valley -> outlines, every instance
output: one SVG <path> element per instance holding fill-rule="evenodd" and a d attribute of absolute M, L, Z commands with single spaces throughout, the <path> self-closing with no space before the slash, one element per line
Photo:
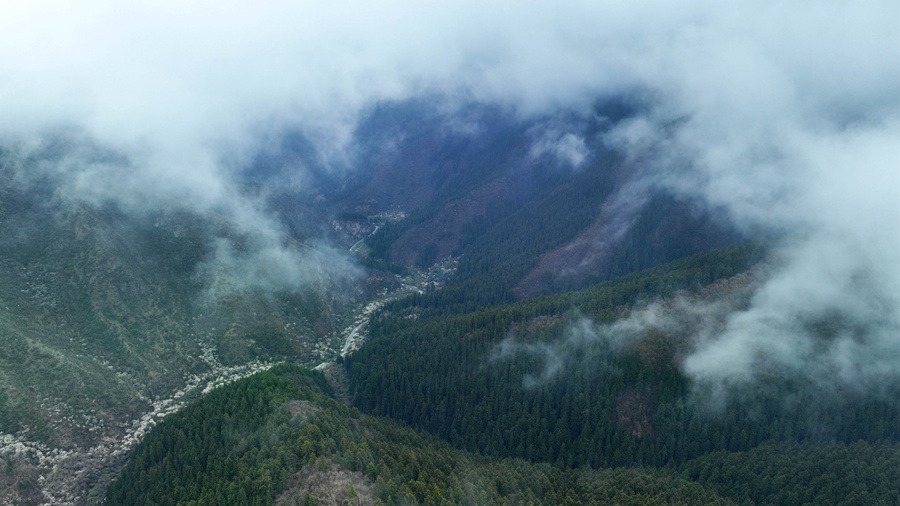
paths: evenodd
<path fill-rule="evenodd" d="M 86 428 L 91 433 L 93 444 L 89 446 L 76 444 L 61 446 L 28 439 L 29 431 L 27 427 L 17 434 L 0 434 L 0 457 L 6 470 L 5 480 L 0 481 L 0 502 L 11 504 L 22 501 L 43 504 L 94 504 L 100 501 L 109 483 L 119 474 L 133 448 L 162 420 L 207 395 L 214 390 L 271 368 L 279 363 L 257 359 L 239 365 L 224 365 L 217 359 L 215 346 L 201 345 L 200 359 L 209 366 L 205 371 L 185 377 L 183 385 L 168 396 L 154 400 L 149 406 L 149 410 L 132 419 L 126 414 Z M 401 285 L 400 291 L 384 292 L 352 313 L 353 327 L 348 327 L 334 337 L 323 341 L 315 353 L 321 357 L 346 356 L 359 348 L 365 342 L 365 328 L 371 315 L 386 303 L 419 289 L 408 285 Z M 330 360 L 321 364 L 316 369 L 334 362 Z M 339 348 L 327 343 L 340 342 Z"/>
<path fill-rule="evenodd" d="M 893 419 L 899 415 L 891 403 L 867 396 L 847 397 L 842 405 L 823 401 L 819 387 L 801 377 L 770 377 L 760 388 L 733 386 L 724 405 L 713 408 L 707 384 L 689 375 L 687 365 L 706 336 L 724 333 L 729 319 L 747 309 L 774 268 L 772 240 L 747 236 L 670 192 L 650 190 L 623 204 L 636 190 L 628 161 L 615 152 L 602 152 L 575 171 L 546 172 L 556 161 L 533 159 L 521 134 L 530 130 L 487 109 L 477 112 L 495 131 L 479 142 L 437 128 L 443 120 L 419 110 L 424 135 L 397 144 L 367 174 L 356 174 L 339 185 L 325 178 L 308 194 L 271 186 L 265 206 L 281 220 L 246 225 L 238 215 L 173 208 L 127 213 L 117 206 L 99 207 L 65 197 L 63 187 L 39 187 L 12 173 L 1 196 L 0 228 L 11 238 L 0 247 L 0 338 L 7 344 L 0 354 L 2 501 L 27 504 L 131 504 L 149 490 L 172 495 L 172 503 L 202 496 L 207 501 L 274 502 L 344 498 L 353 487 L 371 503 L 433 502 L 439 497 L 515 504 L 519 498 L 552 503 L 578 486 L 579 502 L 601 501 L 609 490 L 621 497 L 666 497 L 675 504 L 745 504 L 745 496 L 708 473 L 708 460 L 727 459 L 735 476 L 743 476 L 736 455 L 759 455 L 768 444 L 807 456 L 834 450 L 848 467 L 870 451 L 895 460 Z M 447 458 L 498 476 L 502 486 L 483 483 L 465 470 L 477 493 L 436 463 L 429 491 L 405 467 L 420 457 L 435 463 Z M 394 458 L 366 457 L 362 443 L 347 443 L 330 430 L 356 431 L 359 416 L 383 417 L 358 435 Z M 180 437 L 204 423 L 225 440 L 195 448 Z M 424 449 L 397 449 L 395 420 L 410 428 L 405 438 L 426 438 Z M 502 476 L 527 472 L 551 482 L 539 490 Z M 375 132 L 399 112 L 386 106 L 369 120 Z M 300 393 L 290 381 L 307 375 L 319 393 Z M 790 492 L 829 501 L 800 482 Z M 254 390 L 257 381 L 282 385 L 287 390 Z M 12 158 L 5 163 L 23 169 L 39 162 Z M 228 454 L 247 458 L 239 474 Z M 207 410 L 208 422 L 193 419 L 195 409 Z M 630 480 L 634 488 L 617 488 L 616 479 Z M 248 187 L 255 191 L 269 183 L 264 177 Z M 785 394 L 807 408 L 783 404 Z M 174 489 L 157 479 L 177 480 Z"/>
<path fill-rule="evenodd" d="M 13 186 L 3 192 L 0 226 L 41 229 L 46 242 L 29 238 L 30 257 L 24 258 L 9 241 L 3 251 L 4 274 L 0 276 L 5 350 L 2 356 L 3 402 L 0 456 L 5 473 L 0 480 L 0 502 L 7 504 L 97 504 L 133 449 L 160 421 L 218 388 L 287 361 L 312 364 L 357 350 L 364 340 L 368 317 L 385 303 L 419 290 L 387 274 L 374 276 L 370 286 L 353 280 L 341 297 L 332 299 L 331 288 L 298 292 L 235 288 L 234 273 L 224 273 L 207 286 L 203 280 L 181 278 L 206 267 L 208 233 L 233 234 L 222 217 L 212 217 L 212 228 L 199 229 L 209 218 L 168 213 L 148 220 L 134 221 L 57 201 L 55 215 L 43 209 L 31 215 L 26 194 Z M 35 403 L 30 395 L 38 395 L 44 400 Z M 48 360 L 60 365 L 45 369 Z M 109 338 L 104 348 L 96 340 Z M 83 386 L 81 390 L 71 391 L 72 384 Z M 61 334 L 48 340 L 47 333 Z"/>
<path fill-rule="evenodd" d="M 859 3 L 699 2 L 675 6 L 649 1 L 489 3 L 339 2 L 45 2 L 38 0 L 0 6 L 0 479 L 0 503 L 17 506 L 446 505 L 769 505 L 888 506 L 900 504 L 900 160 L 900 66 L 900 4 L 877 0 Z"/>

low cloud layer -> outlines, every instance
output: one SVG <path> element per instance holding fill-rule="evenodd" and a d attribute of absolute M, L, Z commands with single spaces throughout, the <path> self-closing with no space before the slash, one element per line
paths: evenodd
<path fill-rule="evenodd" d="M 250 227 L 273 223 L 262 208 L 240 192 L 234 176 L 283 128 L 299 129 L 311 140 L 324 166 L 352 166 L 352 133 L 356 120 L 378 101 L 437 96 L 451 106 L 471 101 L 503 105 L 524 117 L 564 110 L 585 115 L 599 97 L 639 96 L 645 112 L 614 128 L 603 141 L 629 154 L 647 183 L 699 198 L 743 228 L 780 238 L 780 260 L 747 309 L 732 315 L 723 332 L 700 341 L 684 368 L 697 381 L 723 383 L 748 381 L 771 368 L 797 369 L 871 389 L 900 366 L 900 197 L 900 64 L 900 5 L 888 0 L 803 3 L 698 0 L 687 2 L 641 1 L 411 2 L 260 2 L 90 1 L 76 3 L 42 0 L 0 6 L 0 141 L 25 152 L 58 130 L 75 131 L 125 160 L 109 163 L 72 154 L 61 167 L 70 192 L 89 202 L 111 201 L 138 209 L 174 199 L 199 209 L 221 212 Z M 561 130 L 556 136 L 537 138 L 534 150 L 578 166 L 588 156 L 585 140 Z M 824 349 L 810 329 L 824 324 L 832 321 L 832 335 Z"/>
<path fill-rule="evenodd" d="M 215 243 L 212 255 L 198 266 L 197 276 L 208 286 L 206 295 L 214 300 L 251 290 L 261 290 L 267 292 L 288 292 L 300 289 L 316 290 L 320 293 L 327 293 L 332 290 L 346 290 L 345 282 L 361 277 L 361 269 L 350 260 L 343 251 L 338 251 L 326 244 L 315 244 L 313 248 L 302 246 L 285 237 L 267 237 L 264 231 L 262 235 L 250 238 L 250 248 L 241 252 L 227 239 L 219 239 Z"/>
<path fill-rule="evenodd" d="M 532 388 L 541 386 L 553 380 L 569 367 L 575 357 L 583 353 L 586 348 L 595 351 L 602 347 L 604 352 L 615 342 L 609 339 L 610 335 L 603 333 L 590 319 L 582 317 L 568 325 L 559 338 L 548 342 L 526 342 L 519 339 L 512 333 L 494 347 L 489 358 L 489 363 L 494 363 L 517 359 L 523 356 L 535 359 L 538 363 L 537 371 L 526 373 L 522 380 L 522 388 Z M 595 367 L 601 365 L 595 362 L 591 365 Z M 598 358 L 604 358 L 602 354 L 596 354 Z"/>
<path fill-rule="evenodd" d="M 523 388 L 532 388 L 552 382 L 560 376 L 585 368 L 604 368 L 613 371 L 615 359 L 626 353 L 640 353 L 649 366 L 679 365 L 686 357 L 690 357 L 695 343 L 720 335 L 732 314 L 745 307 L 748 292 L 752 290 L 751 276 L 743 275 L 744 279 L 733 283 L 737 286 L 729 290 L 721 290 L 716 298 L 709 295 L 703 297 L 678 295 L 664 301 L 657 301 L 634 308 L 624 317 L 612 323 L 600 324 L 583 315 L 576 315 L 563 326 L 559 334 L 548 340 L 540 341 L 527 340 L 512 333 L 494 347 L 488 361 L 492 363 L 528 357 L 536 361 L 535 369 L 524 376 L 522 382 Z"/>
<path fill-rule="evenodd" d="M 546 155 L 549 155 L 560 163 L 573 168 L 578 168 L 583 164 L 589 153 L 589 150 L 583 138 L 571 132 L 566 133 L 562 133 L 558 131 L 552 130 L 545 133 L 537 142 L 533 144 L 530 152 L 531 156 L 535 158 Z"/>

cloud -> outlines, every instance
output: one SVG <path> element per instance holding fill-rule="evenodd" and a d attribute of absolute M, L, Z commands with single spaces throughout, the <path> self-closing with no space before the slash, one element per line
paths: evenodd
<path fill-rule="evenodd" d="M 707 388 L 725 390 L 742 387 L 764 377 L 800 380 L 812 387 L 829 391 L 834 389 L 879 395 L 885 393 L 900 380 L 900 327 L 897 279 L 891 269 L 869 264 L 865 259 L 869 245 L 854 244 L 836 237 L 813 237 L 786 248 L 782 253 L 782 260 L 752 297 L 749 308 L 733 312 L 718 333 L 700 337 L 684 363 L 685 372 Z"/>
<path fill-rule="evenodd" d="M 568 111 L 584 115 L 599 98 L 639 95 L 646 106 L 640 115 L 614 128 L 604 140 L 632 157 L 642 179 L 704 201 L 746 230 L 781 238 L 780 261 L 747 310 L 735 314 L 724 333 L 703 341 L 685 367 L 698 381 L 735 382 L 775 366 L 843 379 L 864 386 L 892 376 L 900 316 L 900 242 L 898 182 L 900 117 L 900 4 L 886 0 L 802 2 L 692 0 L 687 2 L 643 1 L 408 2 L 210 1 L 72 2 L 40 0 L 0 6 L 0 140 L 26 152 L 57 128 L 71 129 L 125 159 L 125 163 L 88 160 L 75 150 L 62 166 L 68 190 L 87 201 L 113 201 L 138 208 L 174 199 L 256 224 L 274 224 L 259 203 L 241 193 L 235 175 L 271 137 L 288 128 L 301 131 L 316 147 L 320 162 L 331 167 L 352 166 L 353 125 L 375 102 L 434 96 L 450 104 L 474 101 L 501 105 L 524 117 Z M 584 139 L 562 130 L 541 149 L 577 166 L 586 156 Z M 805 326 L 815 321 L 844 322 L 823 352 Z"/>
<path fill-rule="evenodd" d="M 539 387 L 551 381 L 571 365 L 575 358 L 588 347 L 595 352 L 600 348 L 606 349 L 610 343 L 609 336 L 599 334 L 597 328 L 589 318 L 579 317 L 566 325 L 561 334 L 554 340 L 547 342 L 529 342 L 521 340 L 512 332 L 494 347 L 489 357 L 489 363 L 503 362 L 525 357 L 537 360 L 539 371 L 525 374 L 522 380 L 522 386 L 527 389 Z M 598 366 L 600 362 L 595 362 L 593 366 Z"/>
<path fill-rule="evenodd" d="M 277 238 L 256 236 L 249 238 L 241 248 L 236 248 L 232 242 L 221 238 L 215 241 L 214 253 L 199 265 L 196 274 L 207 285 L 206 296 L 216 300 L 251 290 L 261 290 L 265 292 L 289 292 L 302 288 L 316 290 L 321 293 L 339 290 L 346 294 L 345 282 L 361 277 L 361 270 L 345 255 L 326 244 L 315 244 L 315 248 L 294 243 L 292 239 L 284 237 Z"/>
<path fill-rule="evenodd" d="M 779 239 L 779 259 L 747 309 L 733 313 L 721 333 L 702 338 L 684 365 L 689 376 L 708 387 L 723 389 L 749 384 L 763 377 L 800 379 L 818 386 L 878 394 L 897 382 L 900 363 L 900 271 L 893 260 L 900 252 L 900 230 L 893 224 L 900 215 L 900 202 L 896 197 L 900 184 L 900 150 L 893 141 L 900 132 L 900 87 L 891 84 L 898 77 L 874 62 L 900 57 L 897 35 L 880 16 L 897 16 L 896 8 L 882 5 L 883 12 L 867 3 L 859 9 L 813 9 L 795 34 L 787 34 L 787 21 L 776 22 L 757 38 L 747 37 L 743 42 L 725 39 L 710 56 L 707 69 L 698 69 L 696 90 L 681 97 L 689 117 L 670 135 L 643 136 L 640 142 L 652 142 L 662 156 L 657 159 L 657 175 L 662 184 L 701 198 L 746 229 L 774 233 Z M 876 44 L 869 28 L 894 44 Z"/>
<path fill-rule="evenodd" d="M 560 162 L 568 165 L 576 169 L 580 167 L 589 154 L 589 150 L 583 138 L 571 132 L 564 133 L 554 130 L 546 132 L 531 148 L 530 153 L 532 157 L 537 158 L 543 155 L 551 155 Z"/>
<path fill-rule="evenodd" d="M 728 315 L 738 308 L 746 283 L 716 301 L 709 298 L 677 296 L 665 301 L 659 301 L 634 308 L 627 316 L 609 324 L 599 324 L 592 319 L 580 314 L 571 315 L 549 339 L 537 340 L 526 331 L 524 336 L 516 328 L 493 348 L 488 359 L 489 364 L 513 360 L 534 360 L 534 370 L 525 374 L 522 380 L 523 389 L 538 387 L 578 370 L 604 368 L 616 374 L 614 359 L 624 353 L 634 352 L 646 342 L 654 341 L 653 345 L 674 349 L 680 357 L 691 342 L 699 336 L 710 336 L 721 330 Z M 670 352 L 661 351 L 650 353 L 655 356 L 663 356 Z M 679 357 L 666 356 L 663 360 L 678 360 Z"/>

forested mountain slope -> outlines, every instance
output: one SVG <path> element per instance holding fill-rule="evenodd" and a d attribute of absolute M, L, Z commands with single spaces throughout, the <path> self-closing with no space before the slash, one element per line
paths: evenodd
<path fill-rule="evenodd" d="M 522 120 L 497 107 L 474 105 L 446 114 L 426 101 L 400 101 L 376 106 L 356 128 L 354 167 L 327 170 L 315 163 L 313 146 L 302 135 L 284 137 L 271 152 L 262 152 L 238 175 L 231 199 L 207 205 L 148 193 L 140 197 L 88 185 L 97 170 L 109 176 L 130 171 L 130 160 L 92 141 L 77 130 L 62 129 L 32 147 L 10 145 L 0 152 L 0 232 L 0 303 L 0 426 L 7 448 L 23 442 L 30 449 L 10 457 L 9 497 L 21 497 L 11 485 L 36 481 L 38 461 L 61 448 L 78 450 L 64 460 L 88 470 L 107 457 L 80 457 L 83 450 L 105 455 L 121 451 L 120 443 L 144 432 L 158 411 L 175 409 L 173 398 L 194 395 L 220 376 L 240 375 L 261 364 L 283 360 L 313 363 L 332 356 L 348 311 L 402 285 L 391 272 L 426 271 L 450 259 L 451 268 L 420 297 L 428 311 L 451 313 L 577 287 L 735 240 L 702 219 L 690 221 L 685 205 L 661 194 L 623 215 L 608 204 L 631 178 L 620 156 L 602 147 L 597 134 L 631 113 L 633 106 L 610 101 L 598 103 L 591 120 L 568 115 Z M 572 257 L 556 254 L 553 261 L 541 260 L 574 242 L 608 244 L 594 263 L 581 263 L 575 274 Z M 592 157 L 583 150 L 561 152 L 545 147 L 563 142 L 574 131 L 591 143 Z M 609 237 L 609 220 L 628 223 L 624 236 Z M 91 469 L 76 481 L 83 488 L 99 479 Z M 635 241 L 629 234 L 657 234 L 655 242 Z M 303 181 L 293 181 L 297 165 L 307 166 Z M 37 487 L 25 488 L 25 497 L 40 497 Z M 49 481 L 67 487 L 61 471 Z"/>
<path fill-rule="evenodd" d="M 14 496 L 19 492 L 41 496 L 35 481 L 39 473 L 48 474 L 54 462 L 64 463 L 43 485 L 84 488 L 107 457 L 123 450 L 152 423 L 152 414 L 176 407 L 183 394 L 196 395 L 211 382 L 247 373 L 263 363 L 285 360 L 314 363 L 331 354 L 333 335 L 343 315 L 366 291 L 358 279 L 335 276 L 333 271 L 310 272 L 306 285 L 272 287 L 247 281 L 240 262 L 253 253 L 253 239 L 222 216 L 198 214 L 176 209 L 127 215 L 114 206 L 98 207 L 75 201 L 49 183 L 26 185 L 7 171 L 0 187 L 0 354 L 0 422 L 7 473 L 0 481 L 0 487 Z M 317 254 L 313 249 L 285 236 L 281 243 L 300 257 Z"/>
<path fill-rule="evenodd" d="M 514 459 L 492 460 L 452 448 L 446 443 L 385 419 L 364 415 L 331 399 L 321 374 L 281 366 L 220 389 L 160 424 L 136 449 L 125 471 L 109 489 L 105 504 L 263 504 L 540 504 L 569 505 L 592 504 L 735 504 L 673 472 L 637 469 L 567 470 Z"/>
<path fill-rule="evenodd" d="M 733 391 L 721 401 L 688 378 L 680 365 L 693 348 L 694 336 L 701 334 L 722 303 L 733 312 L 748 303 L 755 276 L 744 271 L 760 257 L 756 247 L 732 247 L 695 256 L 576 292 L 466 312 L 446 313 L 437 298 L 423 297 L 394 304 L 372 321 L 368 344 L 346 360 L 356 405 L 366 412 L 389 416 L 434 433 L 459 447 L 499 457 L 513 456 L 566 467 L 639 465 L 660 466 L 680 465 L 713 451 L 747 451 L 766 441 L 853 442 L 897 441 L 900 436 L 900 412 L 890 398 L 848 395 L 838 399 L 799 377 L 786 383 L 773 378 Z"/>
<path fill-rule="evenodd" d="M 877 396 L 851 395 L 836 398 L 807 378 L 765 375 L 751 387 L 720 394 L 688 378 L 683 363 L 709 329 L 747 308 L 771 260 L 769 243 L 742 243 L 742 235 L 691 201 L 638 183 L 630 159 L 598 144 L 580 159 L 534 150 L 544 136 L 570 130 L 587 140 L 630 111 L 599 105 L 591 122 L 547 117 L 521 122 L 496 110 L 472 106 L 470 130 L 421 104 L 395 103 L 376 108 L 361 127 L 360 159 L 372 164 L 371 172 L 319 172 L 310 186 L 284 185 L 284 169 L 309 157 L 303 140 L 293 139 L 249 169 L 238 194 L 258 207 L 200 211 L 171 203 L 138 210 L 74 197 L 52 178 L 23 180 L 20 169 L 36 160 L 8 163 L 0 201 L 0 229 L 8 238 L 0 247 L 0 330 L 8 345 L 1 354 L 0 426 L 8 452 L 4 497 L 37 500 L 79 497 L 98 500 L 125 452 L 162 414 L 174 411 L 222 375 L 241 376 L 256 367 L 284 360 L 308 365 L 333 358 L 344 328 L 369 336 L 366 345 L 345 359 L 350 396 L 363 412 L 390 417 L 445 440 L 454 448 L 494 459 L 518 458 L 542 489 L 506 484 L 481 484 L 475 502 L 534 500 L 538 502 L 589 501 L 611 480 L 630 479 L 650 495 L 682 489 L 684 478 L 700 482 L 683 489 L 739 502 L 783 500 L 771 484 L 730 486 L 709 470 L 709 459 L 753 459 L 761 445 L 780 445 L 807 458 L 830 444 L 846 463 L 869 451 L 890 462 L 900 423 L 893 384 Z M 285 449 L 296 432 L 283 440 L 280 429 L 265 435 L 278 460 L 251 460 L 238 472 L 221 449 L 199 448 L 202 464 L 188 458 L 189 473 L 208 465 L 221 467 L 214 489 L 268 501 L 292 487 L 334 493 L 334 480 L 360 484 L 405 472 L 407 461 L 370 459 L 364 467 L 320 459 L 314 469 L 297 464 L 307 450 Z M 371 492 L 383 500 L 461 501 L 473 491 L 439 476 L 438 495 L 402 481 Z M 154 447 L 111 494 L 126 504 L 160 484 L 139 475 L 174 449 Z M 265 391 L 252 390 L 232 410 L 247 414 L 250 425 L 281 412 Z M 833 341 L 853 321 L 811 319 L 810 329 Z M 373 319 L 348 326 L 347 311 L 378 299 Z M 212 497 L 193 481 L 176 494 L 183 498 Z M 834 499 L 834 494 L 817 495 L 798 482 L 794 492 L 815 502 Z M 506 462 L 481 460 L 488 473 L 511 474 Z M 599 470 L 624 467 L 663 468 L 662 474 Z M 243 224 L 236 221 L 261 209 L 275 217 Z M 68 469 L 80 469 L 74 490 L 66 480 Z M 402 286 L 412 295 L 398 300 L 388 292 Z M 40 472 L 53 466 L 50 478 L 37 487 Z M 858 498 L 884 495 L 857 487 Z M 332 423 L 358 415 L 339 410 Z M 736 463 L 729 476 L 745 476 L 747 471 Z M 227 400 L 211 397 L 205 409 Z M 163 482 L 183 471 L 167 470 Z M 192 446 L 194 435 L 178 440 Z"/>
<path fill-rule="evenodd" d="M 897 446 L 900 441 L 900 91 L 900 2 L 699 1 L 662 9 L 659 2 L 531 0 L 528 5 L 470 0 L 447 2 L 216 2 L 88 0 L 81 2 L 8 2 L 0 10 L 0 469 L 0 504 L 203 503 L 580 503 L 897 504 Z M 344 407 L 335 403 L 309 366 L 321 372 Z"/>
<path fill-rule="evenodd" d="M 462 451 L 440 440 L 387 419 L 365 415 L 336 401 L 320 373 L 289 366 L 280 366 L 222 388 L 162 422 L 135 449 L 126 468 L 108 490 L 104 504 L 284 504 L 542 504 L 555 505 L 608 504 L 625 505 L 670 504 L 679 505 L 750 504 L 889 505 L 898 499 L 896 486 L 900 447 L 890 443 L 765 443 L 747 452 L 714 451 L 681 464 L 654 469 L 647 467 L 580 468 L 536 463 L 518 459 L 494 459 Z M 599 453 L 614 451 L 607 443 L 594 449 Z"/>

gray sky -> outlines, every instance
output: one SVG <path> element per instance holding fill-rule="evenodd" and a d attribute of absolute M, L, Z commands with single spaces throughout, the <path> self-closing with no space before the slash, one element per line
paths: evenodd
<path fill-rule="evenodd" d="M 251 224 L 266 220 L 255 204 L 237 196 L 230 174 L 256 152 L 267 135 L 289 126 L 303 130 L 326 156 L 341 157 L 359 113 L 374 102 L 436 94 L 460 103 L 473 100 L 507 106 L 523 117 L 565 109 L 582 112 L 596 97 L 640 93 L 653 105 L 646 114 L 616 128 L 605 140 L 643 160 L 645 176 L 664 186 L 700 198 L 742 227 L 773 231 L 784 236 L 778 267 L 761 287 L 749 311 L 734 315 L 725 333 L 705 339 L 686 363 L 686 371 L 700 381 L 735 382 L 751 380 L 766 364 L 865 386 L 893 375 L 900 358 L 900 72 L 900 3 L 891 0 L 806 2 L 736 1 L 352 1 L 53 1 L 4 1 L 0 18 L 0 139 L 26 148 L 57 125 L 76 126 L 97 141 L 130 157 L 131 167 L 97 165 L 78 168 L 72 184 L 85 198 L 144 204 L 169 195 L 204 208 L 226 207 Z M 850 324 L 825 350 L 813 346 L 804 322 L 833 317 Z M 534 146 L 578 162 L 586 156 L 584 140 L 562 134 L 560 147 Z M 679 119 L 677 130 L 664 128 Z"/>

